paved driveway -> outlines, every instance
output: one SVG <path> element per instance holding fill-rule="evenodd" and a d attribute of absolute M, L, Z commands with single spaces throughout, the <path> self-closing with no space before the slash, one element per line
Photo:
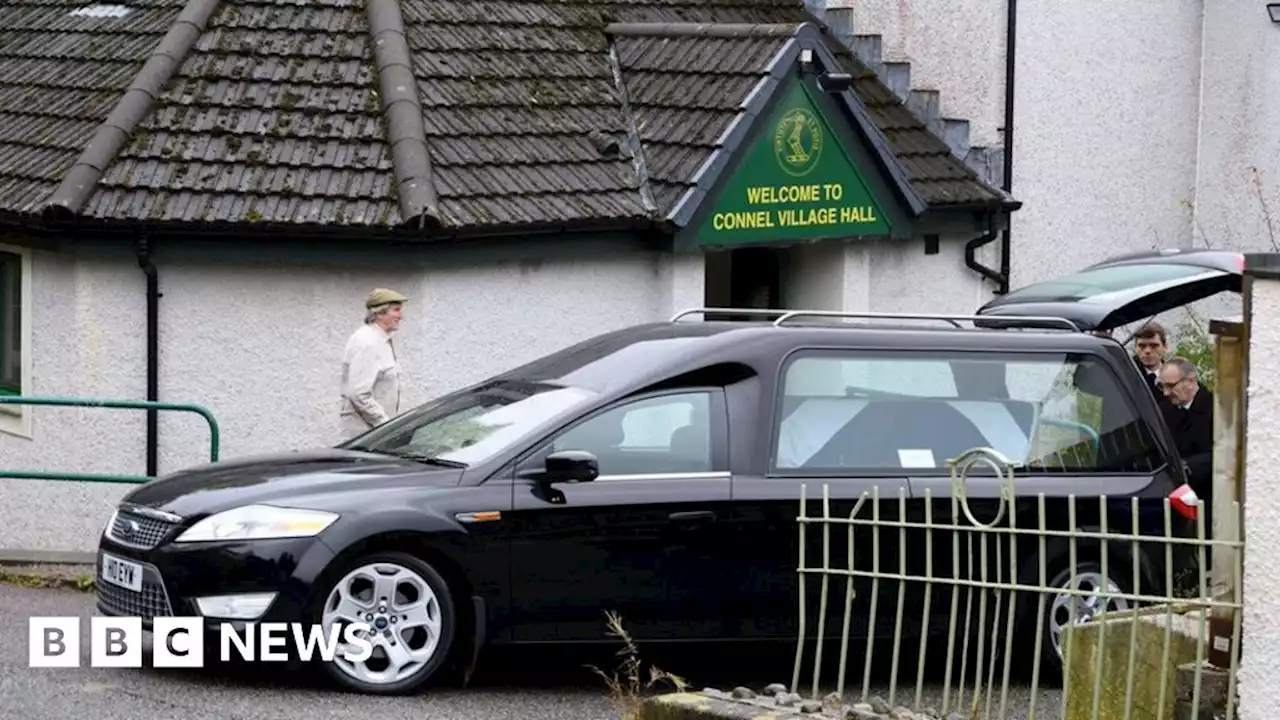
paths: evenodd
<path fill-rule="evenodd" d="M 612 720 L 617 717 L 602 687 L 581 665 L 597 658 L 560 658 L 554 663 L 538 663 L 526 653 L 495 658 L 488 671 L 479 673 L 472 688 L 434 691 L 416 697 L 384 698 L 360 696 L 332 690 L 322 683 L 282 670 L 263 675 L 263 665 L 252 666 L 252 676 L 243 668 L 192 670 L 90 668 L 88 645 L 82 645 L 82 668 L 52 669 L 28 668 L 27 627 L 31 615 L 93 616 L 92 595 L 67 590 L 27 589 L 0 584 L 0 705 L 0 718 L 21 720 L 101 717 L 124 720 L 238 720 L 254 718 L 317 720 L 334 717 L 348 720 L 356 710 L 362 717 L 451 720 L 501 718 L 547 718 L 557 720 Z M 87 632 L 88 620 L 83 619 L 82 632 Z"/>
<path fill-rule="evenodd" d="M 485 654 L 471 688 L 434 690 L 415 697 L 378 698 L 335 691 L 321 680 L 259 664 L 196 670 L 90 668 L 88 647 L 82 643 L 82 668 L 54 669 L 28 668 L 27 628 L 29 616 L 80 616 L 84 633 L 94 612 L 92 595 L 70 590 L 30 589 L 0 585 L 0 720 L 23 720 L 98 717 L 123 720 L 244 720 L 260 718 L 273 720 L 338 718 L 349 720 L 354 712 L 381 720 L 483 720 L 502 718 L 546 718 L 550 720 L 617 720 L 618 716 L 600 678 L 583 667 L 587 662 L 609 669 L 615 661 L 613 645 L 596 652 L 529 650 Z M 789 682 L 794 649 L 791 645 L 765 652 L 710 648 L 694 651 L 686 647 L 660 654 L 640 653 L 668 670 L 688 677 L 695 687 L 712 686 L 728 689 L 740 684 L 758 689 L 771 682 Z M 1036 717 L 1047 720 L 1058 717 L 1061 693 L 1040 689 Z M 1026 688 L 1011 688 L 1008 720 L 1026 717 L 1028 696 Z M 940 682 L 927 682 L 925 704 L 939 705 Z M 914 695 L 914 674 L 899 684 L 899 703 Z M 852 673 L 845 691 L 856 694 L 861 690 L 859 673 Z M 871 692 L 887 694 L 882 681 Z"/>

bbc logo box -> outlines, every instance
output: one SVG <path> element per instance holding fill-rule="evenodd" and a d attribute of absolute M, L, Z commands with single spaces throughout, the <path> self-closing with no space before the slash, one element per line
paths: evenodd
<path fill-rule="evenodd" d="M 332 662 L 340 650 L 344 659 L 359 662 L 371 657 L 370 626 L 356 622 L 341 628 L 332 626 L 326 636 L 318 627 L 294 623 L 245 624 L 243 634 L 232 623 L 222 623 L 219 630 L 218 656 L 222 662 L 230 661 L 234 654 L 247 661 L 285 662 L 289 659 L 288 642 L 293 639 L 298 656 L 307 661 L 318 653 L 321 660 Z M 140 617 L 94 617 L 89 620 L 90 667 L 143 668 L 144 628 Z M 198 617 L 158 617 L 153 620 L 152 666 L 162 668 L 200 668 L 206 661 L 206 619 Z M 80 667 L 82 642 L 80 617 L 30 617 L 29 622 L 29 667 Z"/>
<path fill-rule="evenodd" d="M 107 617 L 95 616 L 90 618 L 88 644 L 90 651 L 90 667 L 143 668 L 144 631 L 141 617 Z M 30 617 L 29 622 L 29 667 L 79 667 L 81 663 L 82 622 L 80 617 Z M 156 640 L 153 644 L 152 658 L 154 667 L 202 667 L 204 663 L 204 625 L 201 618 L 159 617 L 154 620 L 153 630 Z"/>

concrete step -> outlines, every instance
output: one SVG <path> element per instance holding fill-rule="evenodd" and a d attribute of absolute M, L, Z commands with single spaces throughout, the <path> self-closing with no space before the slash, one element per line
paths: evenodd
<path fill-rule="evenodd" d="M 999 188 L 1003 183 L 1003 147 L 970 147 L 971 126 L 967 119 L 942 117 L 942 99 L 939 91 L 911 88 L 911 62 L 899 60 L 887 60 L 883 57 L 884 41 L 882 34 L 855 33 L 852 8 L 849 3 L 832 0 L 804 0 L 807 7 L 820 8 L 822 20 L 827 24 L 835 37 L 842 41 L 857 58 L 874 73 L 927 128 L 945 142 L 954 154 L 985 181 Z"/>
<path fill-rule="evenodd" d="M 906 102 L 910 89 L 911 66 L 909 62 L 884 62 L 881 77 L 882 82 L 894 92 L 901 101 Z"/>
<path fill-rule="evenodd" d="M 851 49 L 863 64 L 878 74 L 882 72 L 882 35 L 854 35 Z"/>
<path fill-rule="evenodd" d="M 943 118 L 941 122 L 943 127 L 943 138 L 956 156 L 964 159 L 970 149 L 970 121 L 963 119 Z"/>
<path fill-rule="evenodd" d="M 940 108 L 940 93 L 935 90 L 920 90 L 912 89 L 909 93 L 906 103 L 907 107 L 933 132 L 941 137 L 942 131 Z"/>
<path fill-rule="evenodd" d="M 995 187 L 1001 187 L 1003 183 L 1003 161 L 1004 155 L 1002 147 L 972 147 L 963 159 L 966 165 L 980 177 Z"/>

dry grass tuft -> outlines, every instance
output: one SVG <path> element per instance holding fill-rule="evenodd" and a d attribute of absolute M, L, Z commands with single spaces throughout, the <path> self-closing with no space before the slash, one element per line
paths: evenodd
<path fill-rule="evenodd" d="M 621 659 L 617 670 L 610 675 L 593 665 L 589 666 L 593 671 L 602 677 L 617 708 L 621 720 L 637 720 L 646 693 L 662 682 L 669 683 L 678 693 L 686 690 L 690 684 L 683 678 L 650 665 L 645 673 L 637 645 L 623 626 L 621 616 L 609 610 L 606 614 L 606 624 L 609 635 L 619 640 L 623 646 L 617 654 Z"/>

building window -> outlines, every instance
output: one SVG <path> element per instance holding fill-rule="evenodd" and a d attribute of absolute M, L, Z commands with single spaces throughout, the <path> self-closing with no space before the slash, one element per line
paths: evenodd
<path fill-rule="evenodd" d="M 0 245 L 0 396 L 31 394 L 31 264 L 30 256 L 22 249 Z M 32 419 L 30 406 L 0 404 L 0 432 L 30 439 L 32 435 Z"/>
<path fill-rule="evenodd" d="M 20 395 L 22 391 L 22 359 L 25 349 L 22 342 L 23 308 L 22 303 L 23 267 L 22 256 L 13 253 L 0 251 L 0 395 Z"/>

